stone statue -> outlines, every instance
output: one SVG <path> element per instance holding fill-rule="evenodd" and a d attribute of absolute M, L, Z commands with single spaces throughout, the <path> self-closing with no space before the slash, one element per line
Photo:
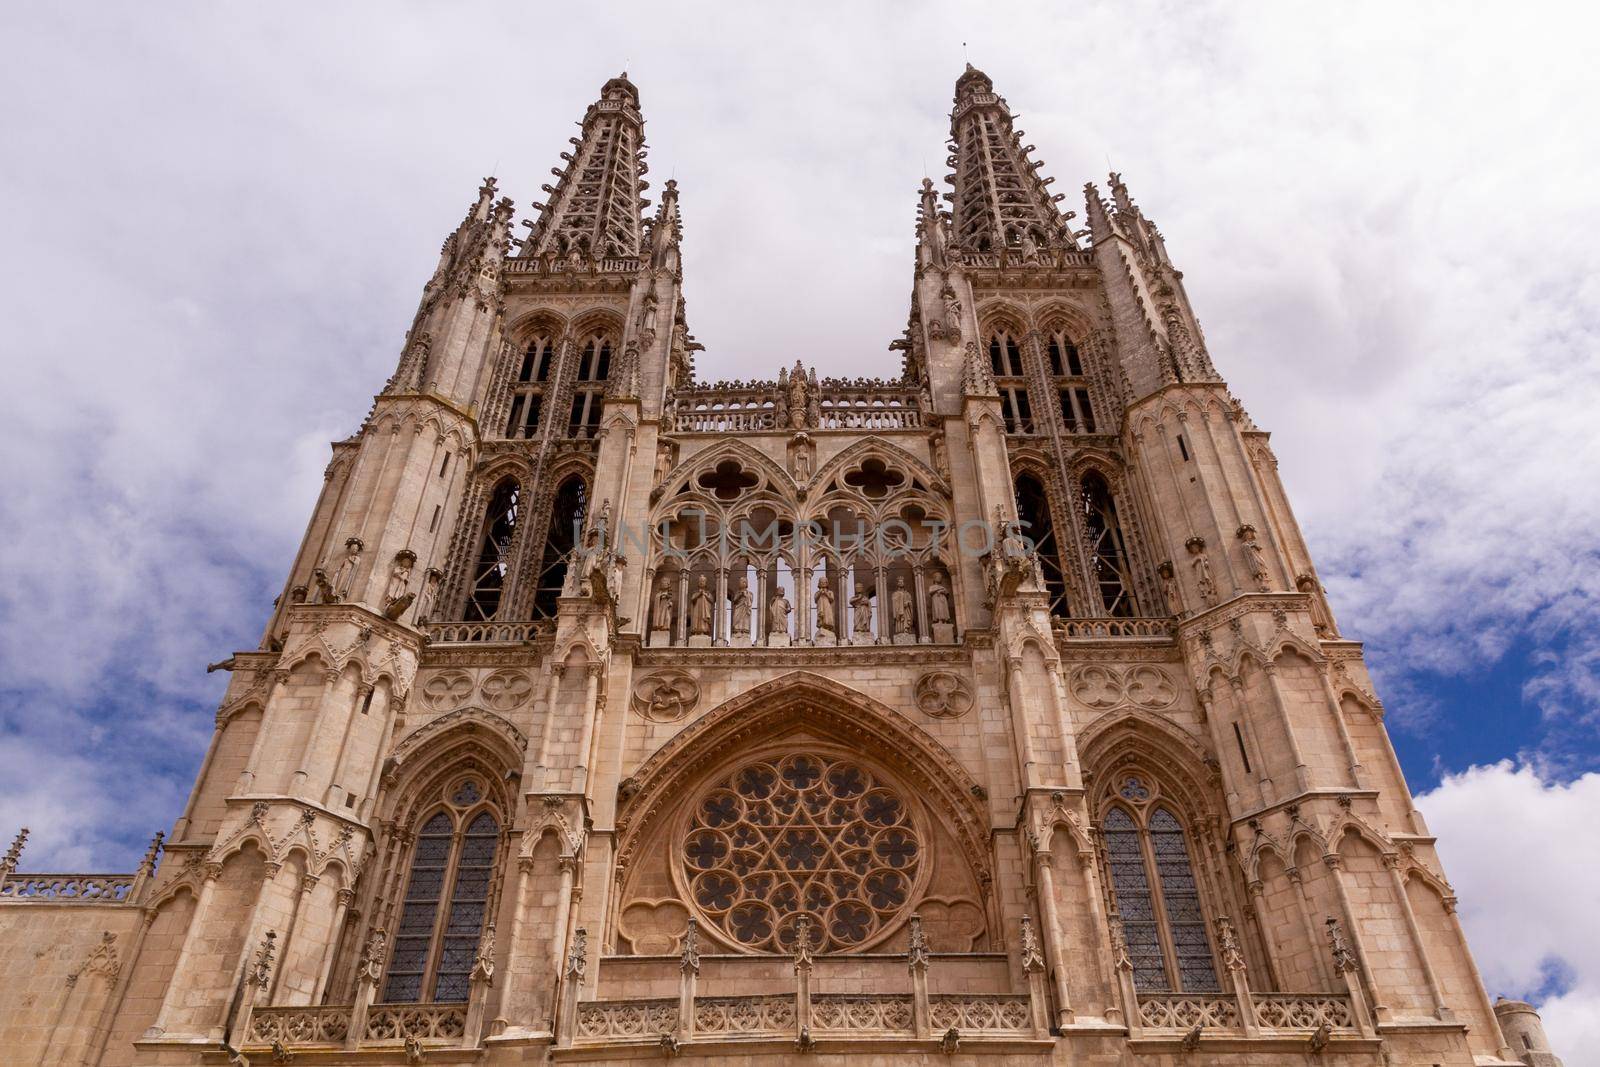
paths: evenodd
<path fill-rule="evenodd" d="M 941 293 L 947 321 L 947 329 L 952 336 L 959 337 L 961 330 L 962 305 L 952 287 L 946 286 Z"/>
<path fill-rule="evenodd" d="M 691 599 L 690 608 L 690 633 L 696 635 L 709 635 L 712 627 L 712 599 L 707 587 L 707 578 L 703 574 L 698 577 L 696 589 Z"/>
<path fill-rule="evenodd" d="M 335 571 L 331 584 L 331 602 L 341 602 L 347 597 L 353 584 L 361 553 L 364 547 L 360 538 L 352 536 L 345 541 L 346 555 Z"/>
<path fill-rule="evenodd" d="M 384 613 L 389 619 L 398 619 L 411 604 L 415 597 L 410 588 L 411 572 L 416 559 L 415 553 L 408 549 L 402 549 L 395 556 L 386 587 L 383 601 Z"/>
<path fill-rule="evenodd" d="M 658 301 L 654 293 L 646 294 L 642 318 L 641 331 L 645 338 L 647 344 L 651 342 L 656 334 Z"/>
<path fill-rule="evenodd" d="M 895 590 L 891 593 L 891 604 L 896 634 L 911 634 L 914 626 L 913 596 L 905 587 L 904 575 L 897 577 Z"/>
<path fill-rule="evenodd" d="M 1311 614 L 1315 633 L 1322 638 L 1329 638 L 1335 636 L 1335 629 L 1328 611 L 1321 588 L 1315 577 L 1309 573 L 1303 573 L 1296 578 L 1296 586 L 1299 592 L 1309 595 L 1311 603 Z"/>
<path fill-rule="evenodd" d="M 1181 596 L 1181 590 L 1175 576 L 1175 571 L 1173 565 L 1169 560 L 1159 565 L 1158 570 L 1162 585 L 1163 594 L 1167 609 L 1170 615 L 1180 617 L 1183 613 L 1183 606 Z"/>
<path fill-rule="evenodd" d="M 934 624 L 948 624 L 952 622 L 951 607 L 949 593 L 940 577 L 936 575 L 931 578 L 932 585 L 928 592 L 930 621 Z"/>
<path fill-rule="evenodd" d="M 674 596 L 670 587 L 671 577 L 664 577 L 658 581 L 651 617 L 651 630 L 670 631 L 674 607 Z"/>
<path fill-rule="evenodd" d="M 789 635 L 789 617 L 792 610 L 791 605 L 780 586 L 776 591 L 769 603 L 768 618 L 768 635 Z"/>
<path fill-rule="evenodd" d="M 801 362 L 797 360 L 795 366 L 788 379 L 787 392 L 787 413 L 790 427 L 796 429 L 804 428 L 807 408 L 807 383 L 805 371 Z"/>
<path fill-rule="evenodd" d="M 870 598 L 859 585 L 850 602 L 852 607 L 853 625 L 854 634 L 870 634 L 872 611 Z"/>
<path fill-rule="evenodd" d="M 418 596 L 414 619 L 415 623 L 422 624 L 430 620 L 436 604 L 440 585 L 443 575 L 437 568 L 428 568 L 425 574 L 422 589 Z"/>
<path fill-rule="evenodd" d="M 1186 543 L 1186 547 L 1191 554 L 1191 568 L 1199 595 L 1203 603 L 1208 606 L 1214 604 L 1216 597 L 1216 588 L 1210 563 L 1205 551 L 1205 540 L 1198 536 L 1192 536 Z"/>
<path fill-rule="evenodd" d="M 1241 551 L 1246 567 L 1260 591 L 1268 591 L 1270 573 L 1264 552 L 1256 536 L 1256 532 L 1253 526 L 1246 524 L 1240 527 L 1237 534 L 1242 543 Z"/>
<path fill-rule="evenodd" d="M 814 598 L 815 612 L 815 629 L 818 634 L 833 634 L 835 629 L 835 599 L 831 588 L 826 578 L 818 587 Z"/>
<path fill-rule="evenodd" d="M 734 636 L 748 638 L 751 628 L 752 597 L 744 577 L 738 577 L 731 598 L 732 602 L 731 617 L 731 631 Z"/>

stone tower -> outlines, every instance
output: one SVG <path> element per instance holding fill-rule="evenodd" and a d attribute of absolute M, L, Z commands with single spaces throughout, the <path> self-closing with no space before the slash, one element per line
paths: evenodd
<path fill-rule="evenodd" d="M 797 362 L 761 382 L 698 380 L 686 312 L 676 183 L 650 202 L 640 94 L 625 75 L 605 82 L 522 238 L 492 178 L 446 241 L 390 378 L 356 435 L 337 443 L 305 538 L 257 649 L 234 654 L 214 736 L 186 808 L 133 876 L 17 874 L 21 838 L 0 867 L 0 1045 L 25 1064 L 466 1063 L 866 1056 L 929 1063 L 948 1053 L 1024 1063 L 1188 1063 L 1488 1064 L 1517 1062 L 1477 973 L 1427 828 L 1410 801 L 1358 644 L 1339 633 L 1261 431 L 1221 379 L 1160 234 L 1117 175 L 1068 213 L 987 75 L 969 67 L 956 83 L 946 194 L 922 182 L 911 299 L 897 377 L 826 379 Z M 1529 1062 L 1553 1062 L 1531 1007 L 1499 1010 Z"/>

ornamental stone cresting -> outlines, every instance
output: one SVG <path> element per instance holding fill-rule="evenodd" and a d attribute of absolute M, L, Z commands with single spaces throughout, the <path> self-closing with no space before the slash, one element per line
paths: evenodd
<path fill-rule="evenodd" d="M 1531 1006 L 1489 999 L 1462 933 L 1453 892 L 1400 772 L 1359 644 L 1340 631 L 1292 513 L 1268 439 L 1222 380 L 1161 234 L 1116 174 L 1068 211 L 987 75 L 969 66 L 956 82 L 944 192 L 925 178 L 917 198 L 911 297 L 894 377 L 831 379 L 796 361 L 765 381 L 706 381 L 687 318 L 677 182 L 650 201 L 640 93 L 625 75 L 607 81 L 525 223 L 490 178 L 443 248 L 389 378 L 356 434 L 333 445 L 322 493 L 258 647 L 213 665 L 231 677 L 192 795 L 134 874 L 35 874 L 23 870 L 25 831 L 0 863 L 0 1059 L 21 1065 L 359 1064 L 821 1060 L 1126 1064 L 1559 1065 Z"/>

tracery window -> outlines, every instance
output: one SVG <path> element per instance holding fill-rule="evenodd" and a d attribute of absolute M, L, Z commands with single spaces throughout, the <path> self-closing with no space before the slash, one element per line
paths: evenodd
<path fill-rule="evenodd" d="M 587 488 L 582 478 L 574 475 L 562 483 L 557 490 L 535 587 L 533 609 L 535 618 L 553 617 L 557 610 L 557 601 L 564 587 L 569 559 L 576 542 L 576 533 L 585 521 L 587 506 Z"/>
<path fill-rule="evenodd" d="M 1082 360 L 1077 346 L 1070 336 L 1061 329 L 1048 332 L 1046 347 L 1048 369 L 1053 380 L 1063 427 L 1067 433 L 1096 433 L 1096 422 Z"/>
<path fill-rule="evenodd" d="M 1039 559 L 1052 614 L 1061 617 L 1068 617 L 1070 613 L 1059 544 L 1055 534 L 1048 496 L 1042 484 L 1032 474 L 1023 474 L 1016 479 L 1015 486 L 1016 505 L 1022 534 L 1033 542 Z"/>
<path fill-rule="evenodd" d="M 568 435 L 573 438 L 593 438 L 598 434 L 604 403 L 604 389 L 596 387 L 585 387 L 585 383 L 603 383 L 608 378 L 612 356 L 612 342 L 604 333 L 593 333 L 584 341 L 580 350 L 576 370 L 577 387 L 574 391 L 568 421 Z"/>
<path fill-rule="evenodd" d="M 486 512 L 478 557 L 473 569 L 465 613 L 466 621 L 486 621 L 494 618 L 501 606 L 504 592 L 509 580 L 512 545 L 520 514 L 520 485 L 514 478 L 506 478 L 496 486 Z"/>
<path fill-rule="evenodd" d="M 382 997 L 387 1002 L 460 1002 L 468 999 L 471 968 L 487 918 L 500 832 L 500 819 L 493 807 L 485 802 L 483 782 L 469 774 L 449 785 L 439 807 L 422 822 L 414 847 Z"/>
<path fill-rule="evenodd" d="M 1129 617 L 1138 614 L 1126 543 L 1118 519 L 1115 503 L 1105 480 L 1098 472 L 1090 471 L 1080 481 L 1081 505 L 1090 554 L 1089 565 L 1102 605 L 1108 616 Z"/>
<path fill-rule="evenodd" d="M 543 405 L 546 385 L 550 378 L 555 357 L 555 343 L 549 335 L 541 334 L 531 339 L 524 352 L 515 383 L 506 433 L 507 438 L 528 438 L 536 435 Z"/>
<path fill-rule="evenodd" d="M 1033 415 L 1026 383 L 1021 347 L 1015 337 L 1007 331 L 1001 330 L 990 337 L 989 353 L 1004 416 L 1007 434 L 1025 435 L 1034 433 Z"/>
<path fill-rule="evenodd" d="M 691 806 L 675 865 L 689 898 L 708 926 L 752 952 L 781 953 L 792 951 L 798 918 L 809 918 L 814 948 L 827 953 L 859 949 L 881 938 L 894 928 L 915 897 L 927 865 L 920 809 L 864 764 L 842 756 L 804 753 L 749 762 L 715 780 Z"/>
<path fill-rule="evenodd" d="M 1113 901 L 1119 914 L 1138 990 L 1218 991 L 1219 985 L 1205 917 L 1182 822 L 1157 796 L 1157 787 L 1138 774 L 1127 774 L 1116 785 L 1116 799 L 1106 811 L 1101 825 Z"/>

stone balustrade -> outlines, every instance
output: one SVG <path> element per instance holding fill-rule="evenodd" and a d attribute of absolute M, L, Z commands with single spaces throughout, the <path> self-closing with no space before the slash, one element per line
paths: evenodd
<path fill-rule="evenodd" d="M 1096 640 L 1137 638 L 1169 640 L 1173 637 L 1173 620 L 1164 617 L 1114 618 L 1056 619 L 1053 624 L 1058 639 L 1071 640 Z"/>
<path fill-rule="evenodd" d="M 11 875 L 0 880 L 0 901 L 35 902 L 45 903 L 116 904 L 130 903 L 138 874 L 50 874 Z"/>
<path fill-rule="evenodd" d="M 504 261 L 503 270 L 506 275 L 555 274 L 568 273 L 571 269 L 564 259 L 553 257 L 535 257 L 513 257 Z M 604 257 L 595 264 L 585 260 L 578 268 L 580 272 L 612 274 L 634 274 L 639 270 L 641 260 L 634 257 Z"/>
<path fill-rule="evenodd" d="M 778 399 L 780 387 L 775 381 L 698 386 L 675 393 L 671 416 L 674 433 L 740 433 L 789 430 L 789 424 L 779 425 Z M 924 425 L 917 390 L 903 383 L 850 381 L 826 379 L 817 388 L 817 423 L 806 429 L 853 429 L 878 430 L 915 429 Z"/>
<path fill-rule="evenodd" d="M 537 624 L 532 621 L 520 622 L 441 622 L 427 624 L 426 631 L 431 644 L 520 644 L 533 640 L 537 635 Z"/>
<path fill-rule="evenodd" d="M 1331 1033 L 1354 1034 L 1359 1028 L 1349 995 L 1329 993 L 1264 993 L 1250 992 L 1247 999 L 1255 1018 L 1248 1020 L 1250 1028 L 1268 1034 L 1312 1033 L 1325 1025 Z M 1203 1033 L 1212 1032 L 1237 1036 L 1247 1028 L 1241 1023 L 1239 1001 L 1234 993 L 1213 993 L 1142 993 L 1138 995 L 1139 1024 L 1146 1033 L 1186 1034 L 1199 1027 Z"/>
<path fill-rule="evenodd" d="M 249 1018 L 249 1027 L 243 1048 L 247 1050 L 271 1049 L 276 1044 L 289 1051 L 312 1051 L 322 1049 L 375 1049 L 398 1046 L 414 1041 L 425 1047 L 461 1047 L 466 1041 L 467 1004 L 375 1004 L 368 1010 L 362 1034 L 353 1043 L 350 1039 L 354 1005 L 255 1007 Z"/>

